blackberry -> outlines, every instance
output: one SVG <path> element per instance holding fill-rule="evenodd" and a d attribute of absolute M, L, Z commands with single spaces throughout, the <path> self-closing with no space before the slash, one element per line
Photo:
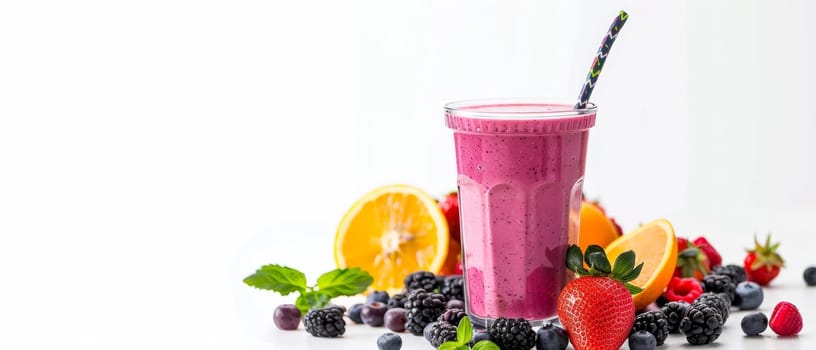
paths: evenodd
<path fill-rule="evenodd" d="M 670 333 L 678 333 L 680 323 L 685 315 L 690 305 L 691 304 L 681 301 L 677 302 L 670 302 L 661 308 L 661 310 L 666 317 L 668 328 Z"/>
<path fill-rule="evenodd" d="M 346 313 L 347 312 L 347 308 L 345 306 L 341 305 L 334 304 L 330 304 L 323 308 L 325 309 L 334 308 L 339 309 L 342 313 Z"/>
<path fill-rule="evenodd" d="M 636 318 L 630 334 L 634 334 L 639 331 L 646 331 L 654 335 L 658 346 L 663 344 L 668 336 L 669 330 L 667 319 L 662 311 L 650 311 L 639 314 Z"/>
<path fill-rule="evenodd" d="M 681 331 L 685 335 L 688 342 L 693 345 L 702 345 L 714 342 L 720 335 L 722 331 L 722 326 L 724 322 L 719 311 L 715 308 L 704 303 L 695 303 L 690 306 L 686 315 L 681 322 L 680 327 Z"/>
<path fill-rule="evenodd" d="M 503 350 L 528 350 L 535 345 L 536 334 L 529 322 L 522 318 L 515 319 L 502 317 L 492 322 L 488 328 L 488 332 L 498 346 Z"/>
<path fill-rule="evenodd" d="M 746 281 L 746 273 L 743 267 L 736 265 L 730 264 L 732 265 L 723 265 L 715 267 L 710 274 L 727 276 L 731 279 L 733 284 L 738 284 L 738 283 Z"/>
<path fill-rule="evenodd" d="M 337 337 L 344 334 L 345 330 L 345 323 L 342 310 L 338 308 L 329 308 L 325 309 L 310 310 L 304 317 L 303 321 L 306 331 L 310 334 L 316 337 Z"/>
<path fill-rule="evenodd" d="M 464 300 L 464 282 L 462 276 L 451 276 L 453 277 L 448 277 L 442 282 L 440 290 L 442 294 L 446 296 L 450 300 Z"/>
<path fill-rule="evenodd" d="M 387 302 L 387 306 L 389 309 L 396 308 L 404 308 L 405 294 L 400 293 L 392 295 Z"/>
<path fill-rule="evenodd" d="M 734 299 L 735 288 L 737 286 L 733 283 L 731 278 L 727 276 L 710 274 L 704 277 L 703 282 L 703 288 L 705 292 L 719 293 L 723 293 L 727 295 L 729 304 L 730 306 Z"/>
<path fill-rule="evenodd" d="M 405 288 L 408 292 L 419 289 L 423 289 L 426 291 L 431 292 L 437 289 L 439 285 L 439 283 L 433 273 L 426 271 L 418 271 L 406 276 L 404 280 Z"/>
<path fill-rule="evenodd" d="M 703 293 L 695 302 L 695 304 L 699 303 L 703 303 L 713 307 L 719 311 L 723 324 L 727 320 L 730 314 L 730 306 L 727 300 L 727 296 L 722 294 L 708 293 Z"/>
<path fill-rule="evenodd" d="M 439 316 L 437 320 L 441 322 L 445 322 L 458 327 L 459 321 L 463 318 L 467 316 L 464 310 L 456 308 L 451 309 L 447 309 Z"/>
<path fill-rule="evenodd" d="M 406 329 L 414 335 L 419 335 L 423 334 L 423 329 L 427 324 L 436 320 L 444 311 L 447 299 L 442 294 L 426 292 L 424 289 L 417 289 L 408 293 L 405 300 L 404 307 L 406 310 Z"/>
<path fill-rule="evenodd" d="M 441 287 L 443 285 L 444 281 L 444 280 L 448 278 L 448 276 L 440 275 L 436 275 L 435 278 L 437 282 L 437 285 Z"/>
<path fill-rule="evenodd" d="M 462 300 L 453 299 L 448 301 L 446 305 L 446 309 L 455 309 L 453 308 L 463 309 L 465 308 L 464 303 Z"/>
<path fill-rule="evenodd" d="M 457 337 L 456 330 L 457 332 L 457 327 L 450 324 L 446 322 L 435 322 L 431 327 L 428 338 L 432 346 L 437 348 L 443 343 L 447 341 L 456 341 Z"/>
<path fill-rule="evenodd" d="M 666 298 L 665 294 L 661 294 L 655 302 L 658 307 L 662 307 L 666 305 L 670 301 Z"/>

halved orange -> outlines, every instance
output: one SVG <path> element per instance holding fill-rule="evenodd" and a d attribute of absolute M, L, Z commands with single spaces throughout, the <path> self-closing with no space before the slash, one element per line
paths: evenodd
<path fill-rule="evenodd" d="M 612 222 L 597 205 L 587 202 L 582 202 L 580 217 L 580 226 L 578 238 L 578 244 L 582 251 L 586 251 L 586 248 L 590 245 L 596 245 L 604 247 L 611 243 L 619 237 L 616 228 Z"/>
<path fill-rule="evenodd" d="M 670 281 L 675 270 L 677 258 L 677 242 L 673 227 L 667 219 L 659 219 L 639 227 L 633 231 L 623 235 L 607 246 L 605 250 L 610 261 L 614 262 L 618 255 L 630 249 L 635 252 L 637 264 L 644 263 L 641 273 L 638 278 L 629 283 L 644 289 L 641 293 L 632 296 L 637 309 L 642 309 L 657 300 Z"/>
<path fill-rule="evenodd" d="M 372 286 L 375 290 L 395 291 L 402 288 L 405 276 L 416 271 L 423 270 L 438 273 L 442 267 L 447 257 L 449 240 L 447 221 L 435 199 L 416 187 L 401 184 L 385 186 L 375 189 L 356 201 L 343 217 L 337 229 L 335 240 L 335 262 L 339 268 L 358 267 L 370 273 L 374 279 Z"/>

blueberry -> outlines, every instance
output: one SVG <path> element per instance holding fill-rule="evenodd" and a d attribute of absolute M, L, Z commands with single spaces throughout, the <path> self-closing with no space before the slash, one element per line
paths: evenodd
<path fill-rule="evenodd" d="M 631 350 L 654 350 L 656 347 L 657 341 L 655 337 L 650 333 L 646 331 L 639 331 L 630 335 L 628 342 L 629 348 Z"/>
<path fill-rule="evenodd" d="M 386 304 L 379 302 L 373 302 L 367 304 L 363 306 L 361 313 L 361 317 L 364 323 L 370 326 L 375 327 L 379 327 L 383 326 L 384 322 L 384 316 L 387 310 L 388 310 Z"/>
<path fill-rule="evenodd" d="M 495 342 L 494 340 L 487 331 L 481 332 L 475 331 L 470 343 L 471 347 L 475 346 L 475 344 L 481 341 L 488 341 Z"/>
<path fill-rule="evenodd" d="M 805 281 L 808 286 L 816 286 L 816 267 L 812 266 L 807 268 L 806 268 L 803 275 Z"/>
<path fill-rule="evenodd" d="M 384 323 L 387 328 L 392 331 L 397 332 L 405 332 L 406 316 L 406 310 L 402 308 L 393 308 L 387 310 L 384 316 Z"/>
<path fill-rule="evenodd" d="M 375 291 L 373 292 L 367 296 L 366 300 L 366 304 L 369 304 L 373 302 L 379 302 L 387 304 L 389 297 L 388 293 L 384 291 Z"/>
<path fill-rule="evenodd" d="M 757 335 L 767 329 L 768 323 L 768 319 L 766 315 L 760 312 L 755 312 L 747 315 L 742 319 L 741 323 L 741 327 L 744 333 L 749 336 Z"/>
<path fill-rule="evenodd" d="M 378 337 L 377 341 L 377 345 L 379 350 L 397 350 L 401 349 L 402 345 L 402 340 L 400 336 L 396 334 L 392 333 L 384 333 Z"/>
<path fill-rule="evenodd" d="M 361 317 L 361 313 L 364 305 L 360 303 L 352 305 L 347 315 L 354 323 L 358 324 L 362 324 L 364 323 Z"/>
<path fill-rule="evenodd" d="M 431 341 L 431 331 L 433 327 L 437 322 L 430 322 L 424 327 L 423 331 L 423 335 L 425 339 L 429 342 Z"/>
<path fill-rule="evenodd" d="M 741 282 L 736 286 L 735 294 L 734 305 L 741 310 L 755 310 L 761 305 L 764 299 L 764 294 L 762 289 L 756 282 L 745 281 L 747 282 Z"/>
<path fill-rule="evenodd" d="M 460 300 L 454 299 L 452 299 L 448 301 L 446 305 L 446 309 L 453 309 L 455 308 L 464 310 L 464 302 Z"/>
<path fill-rule="evenodd" d="M 536 335 L 536 350 L 565 350 L 569 342 L 568 334 L 565 330 L 550 323 L 545 323 L 538 331 Z"/>
<path fill-rule="evenodd" d="M 273 321 L 277 328 L 284 330 L 293 330 L 297 329 L 301 319 L 301 313 L 298 308 L 294 305 L 290 304 L 284 304 L 277 307 L 274 311 L 273 317 Z"/>

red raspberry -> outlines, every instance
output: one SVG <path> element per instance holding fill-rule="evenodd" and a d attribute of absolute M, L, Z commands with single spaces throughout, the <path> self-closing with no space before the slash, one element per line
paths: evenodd
<path fill-rule="evenodd" d="M 665 293 L 665 296 L 668 301 L 684 301 L 690 304 L 694 302 L 703 292 L 702 286 L 700 284 L 695 278 L 683 278 L 673 277 L 669 284 Z"/>
<path fill-rule="evenodd" d="M 447 220 L 450 238 L 458 242 L 461 241 L 460 226 L 460 221 L 458 197 L 458 192 L 449 192 L 443 199 L 439 201 L 439 205 Z"/>
<path fill-rule="evenodd" d="M 803 329 L 803 321 L 800 313 L 796 306 L 788 302 L 782 301 L 776 305 L 771 316 L 769 324 L 771 329 L 780 336 L 792 336 L 797 334 Z"/>

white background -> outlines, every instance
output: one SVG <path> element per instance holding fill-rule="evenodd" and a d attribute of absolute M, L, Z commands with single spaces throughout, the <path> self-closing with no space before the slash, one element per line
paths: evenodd
<path fill-rule="evenodd" d="M 625 8 L 632 16 L 615 45 L 592 99 L 601 107 L 591 137 L 585 190 L 590 197 L 599 197 L 627 229 L 659 216 L 671 219 L 682 236 L 708 235 L 735 262 L 754 234 L 774 231 L 790 251 L 816 234 L 811 220 L 816 212 L 816 155 L 814 97 L 814 1 L 653 2 L 543 1 L 159 1 L 8 1 L 0 3 L 0 342 L 24 346 L 188 345 L 237 348 L 256 340 L 272 324 L 254 321 L 251 306 L 281 300 L 242 286 L 239 280 L 263 262 L 299 266 L 311 275 L 333 268 L 330 250 L 334 225 L 354 199 L 376 186 L 397 182 L 415 184 L 438 196 L 456 187 L 452 137 L 443 124 L 441 106 L 446 101 L 479 97 L 534 96 L 569 98 L 576 96 L 602 35 L 619 9 Z M 789 257 L 791 275 L 815 259 L 803 254 Z"/>

